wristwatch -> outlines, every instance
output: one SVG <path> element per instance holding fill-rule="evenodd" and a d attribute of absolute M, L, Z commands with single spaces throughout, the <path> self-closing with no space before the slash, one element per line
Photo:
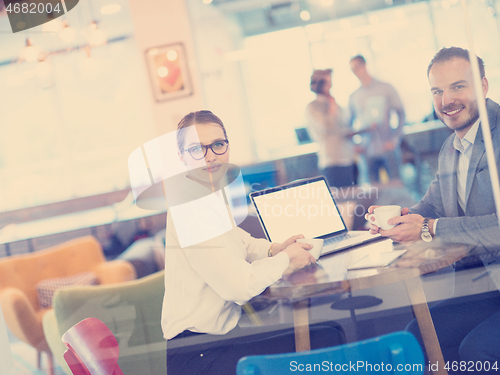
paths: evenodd
<path fill-rule="evenodd" d="M 421 231 L 421 238 L 423 241 L 428 242 L 432 241 L 432 235 L 430 234 L 429 227 L 429 218 L 424 218 Z"/>

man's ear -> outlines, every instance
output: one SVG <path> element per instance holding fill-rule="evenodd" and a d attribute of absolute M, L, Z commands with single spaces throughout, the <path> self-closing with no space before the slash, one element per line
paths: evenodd
<path fill-rule="evenodd" d="M 483 77 L 481 81 L 484 98 L 485 96 L 485 99 L 489 88 L 489 84 L 487 78 L 485 77 Z"/>

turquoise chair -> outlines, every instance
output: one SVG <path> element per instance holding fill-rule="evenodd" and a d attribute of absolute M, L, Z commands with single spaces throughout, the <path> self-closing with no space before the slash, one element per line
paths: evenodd
<path fill-rule="evenodd" d="M 248 356 L 240 359 L 237 365 L 237 375 L 276 375 L 300 373 L 373 374 L 377 373 L 414 375 L 422 374 L 425 366 L 423 354 L 419 344 L 413 335 L 407 332 L 396 332 L 390 334 L 353 343 L 327 348 L 301 352 L 269 355 Z"/>

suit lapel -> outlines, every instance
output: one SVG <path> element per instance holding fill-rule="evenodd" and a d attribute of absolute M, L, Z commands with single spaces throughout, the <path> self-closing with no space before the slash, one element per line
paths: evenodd
<path fill-rule="evenodd" d="M 475 139 L 467 176 L 466 186 L 465 201 L 466 213 L 467 211 L 467 206 L 470 194 L 475 177 L 477 173 L 477 170 L 479 163 L 485 152 L 485 148 L 483 134 L 481 126 L 483 126 L 481 122 Z M 490 129 L 494 129 L 496 127 L 498 108 L 499 110 L 498 104 L 494 103 L 489 99 L 486 100 L 488 117 Z"/>

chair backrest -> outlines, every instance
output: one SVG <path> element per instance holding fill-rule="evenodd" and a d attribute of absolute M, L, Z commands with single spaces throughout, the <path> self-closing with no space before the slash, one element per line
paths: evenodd
<path fill-rule="evenodd" d="M 106 261 L 100 243 L 92 236 L 85 236 L 61 244 L 50 248 L 26 254 L 14 255 L 0 260 L 0 290 L 7 287 L 14 287 L 23 291 L 27 296 L 34 307 L 38 307 L 37 295 L 35 286 L 39 281 L 52 278 L 71 276 L 78 273 L 92 270 L 94 266 Z"/>
<path fill-rule="evenodd" d="M 326 371 L 340 373 L 372 374 L 382 372 L 387 373 L 422 374 L 425 365 L 421 348 L 414 336 L 407 332 L 396 332 L 390 334 L 358 342 L 327 348 L 301 352 L 270 355 L 251 356 L 240 359 L 237 365 L 237 375 L 274 375 L 289 374 L 293 372 L 319 372 Z"/>
<path fill-rule="evenodd" d="M 157 342 L 164 342 L 161 326 L 161 314 L 164 291 L 164 270 L 140 279 L 114 284 L 94 286 L 78 286 L 57 290 L 54 297 L 53 306 L 58 324 L 59 332 L 64 332 L 81 320 L 90 317 L 94 317 L 103 321 L 120 340 L 120 346 L 122 341 L 128 339 L 128 346 L 151 344 Z"/>
<path fill-rule="evenodd" d="M 166 344 L 161 327 L 161 314 L 164 292 L 164 270 L 140 279 L 116 284 L 93 286 L 78 286 L 57 290 L 53 302 L 54 315 L 57 321 L 58 332 L 64 333 L 80 321 L 90 317 L 98 318 L 107 325 L 118 341 L 121 353 L 119 363 L 122 370 L 129 374 L 164 374 L 166 363 Z M 59 348 L 52 348 L 57 359 L 61 358 L 63 350 L 62 344 Z"/>
<path fill-rule="evenodd" d="M 119 349 L 118 342 L 114 335 L 104 323 L 96 318 L 87 318 L 77 324 L 71 328 L 62 336 L 62 340 L 68 349 L 64 354 L 64 358 L 74 375 L 123 375 L 123 373 L 118 365 Z"/>

